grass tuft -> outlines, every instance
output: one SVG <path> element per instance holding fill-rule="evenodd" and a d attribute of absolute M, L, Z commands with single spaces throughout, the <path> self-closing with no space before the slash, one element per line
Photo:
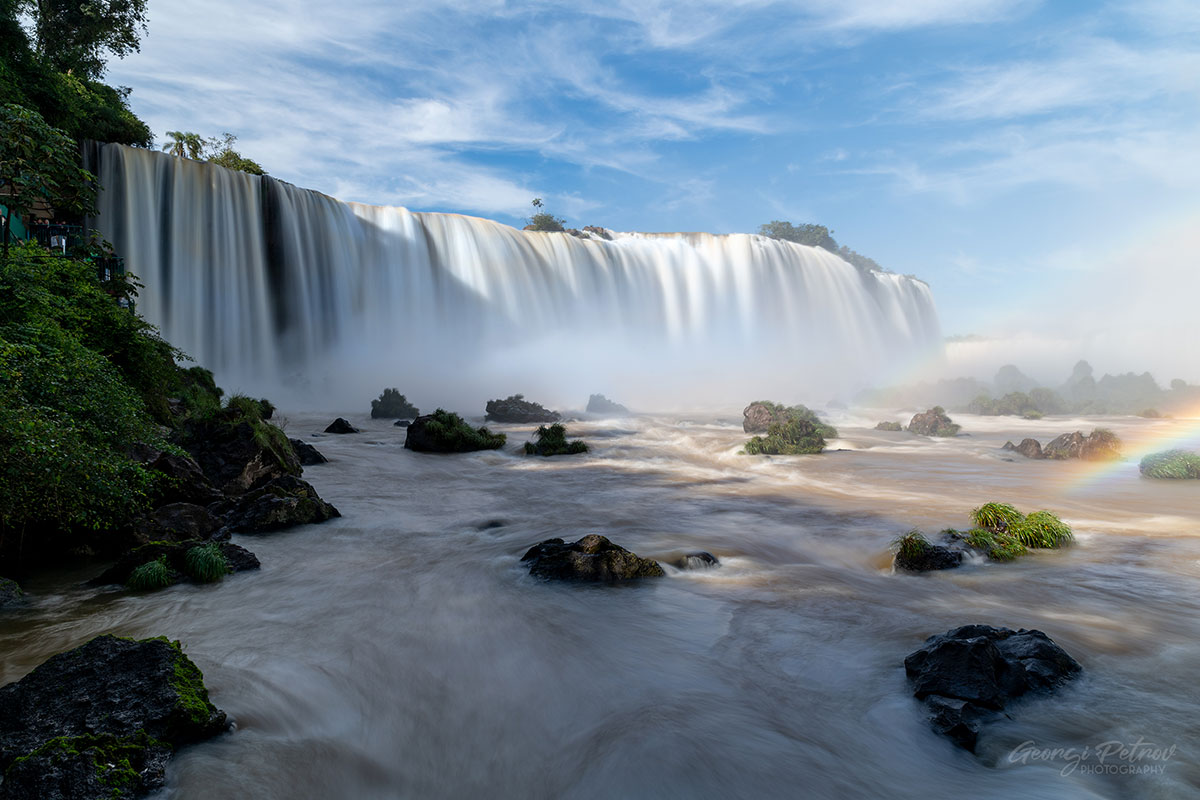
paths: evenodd
<path fill-rule="evenodd" d="M 526 442 L 524 448 L 526 454 L 547 456 L 584 453 L 589 452 L 589 446 L 581 440 L 567 440 L 566 426 L 556 423 L 548 427 L 544 425 L 540 426 L 535 432 L 536 442 Z"/>
<path fill-rule="evenodd" d="M 157 560 L 146 563 L 134 569 L 127 580 L 126 584 L 128 588 L 137 591 L 151 591 L 171 586 L 172 580 L 165 556 L 161 556 Z"/>
<path fill-rule="evenodd" d="M 211 583 L 219 580 L 230 572 L 228 561 L 219 545 L 216 541 L 190 548 L 185 555 L 185 562 L 187 573 L 194 579 L 202 583 Z"/>
<path fill-rule="evenodd" d="M 989 502 L 971 511 L 971 519 L 976 527 L 987 529 L 994 532 L 1003 532 L 1011 526 L 1020 522 L 1024 517 L 1014 506 L 1004 503 Z"/>
<path fill-rule="evenodd" d="M 1074 540 L 1071 528 L 1054 514 L 1048 511 L 1038 511 L 1030 514 L 1018 523 L 1011 525 L 1008 532 L 1025 546 L 1031 548 L 1056 548 L 1062 546 Z"/>
<path fill-rule="evenodd" d="M 896 549 L 897 555 L 904 560 L 913 560 L 918 558 L 932 546 L 920 530 L 913 529 L 894 540 L 892 544 Z"/>

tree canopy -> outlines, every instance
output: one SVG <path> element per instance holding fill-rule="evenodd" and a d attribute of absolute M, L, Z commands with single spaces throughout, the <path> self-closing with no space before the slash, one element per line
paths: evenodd
<path fill-rule="evenodd" d="M 146 32 L 146 0 L 17 0 L 18 8 L 32 18 L 36 50 L 54 70 L 95 81 L 103 75 L 107 54 L 123 57 L 140 49 L 140 36 Z"/>
<path fill-rule="evenodd" d="M 230 169 L 237 170 L 257 175 L 268 174 L 258 163 L 242 155 L 232 148 L 238 139 L 234 134 L 227 132 L 218 137 L 205 138 L 193 132 L 167 131 L 170 141 L 163 145 L 163 151 L 178 157 L 185 157 L 195 160 L 206 161 Z"/>

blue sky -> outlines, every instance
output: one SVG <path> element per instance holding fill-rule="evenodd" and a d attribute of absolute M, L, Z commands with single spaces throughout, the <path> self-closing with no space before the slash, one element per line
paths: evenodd
<path fill-rule="evenodd" d="M 161 139 L 167 129 L 237 133 L 241 150 L 276 176 L 348 200 L 471 213 L 521 225 L 534 195 L 572 225 L 598 224 L 619 230 L 749 232 L 770 219 L 826 223 L 839 240 L 896 272 L 914 273 L 932 284 L 946 334 L 1024 335 L 1056 306 L 1046 301 L 1136 263 L 1139 243 L 1180 240 L 1179 264 L 1154 280 L 1167 281 L 1196 265 L 1184 246 L 1200 211 L 1200 2 L 1179 0 L 1098 3 L 1021 0 L 862 0 L 515 3 L 432 0 L 423 3 L 199 0 L 150 0 L 150 30 L 140 53 L 110 65 L 108 80 L 134 88 L 130 102 Z M 1073 336 L 1069 324 L 1038 336 Z M 1103 352 L 1104 333 L 1098 328 L 1089 345 Z"/>

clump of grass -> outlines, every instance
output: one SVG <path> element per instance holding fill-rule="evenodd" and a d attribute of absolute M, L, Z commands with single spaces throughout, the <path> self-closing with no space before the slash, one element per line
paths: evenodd
<path fill-rule="evenodd" d="M 932 546 L 920 530 L 913 529 L 894 540 L 892 544 L 895 548 L 899 558 L 906 561 L 910 561 L 920 558 Z"/>
<path fill-rule="evenodd" d="M 142 565 L 134 569 L 125 583 L 129 589 L 140 591 L 148 591 L 160 589 L 171 585 L 172 581 L 165 554 L 156 560 Z"/>
<path fill-rule="evenodd" d="M 1022 521 L 1024 517 L 1014 506 L 1004 503 L 989 502 L 971 511 L 971 518 L 975 526 L 995 532 L 1005 532 L 1009 527 Z"/>
<path fill-rule="evenodd" d="M 211 583 L 219 580 L 230 572 L 228 561 L 219 544 L 214 541 L 206 544 L 194 546 L 187 551 L 185 555 L 186 572 L 194 579 L 202 583 Z"/>
<path fill-rule="evenodd" d="M 990 559 L 998 561 L 1010 561 L 1026 553 L 1027 549 L 1020 541 L 1006 534 L 1001 534 L 996 536 L 992 546 L 988 549 L 987 554 Z"/>
<path fill-rule="evenodd" d="M 743 453 L 750 455 L 766 454 L 777 455 L 815 454 L 822 452 L 826 444 L 821 428 L 829 428 L 829 426 L 819 426 L 811 421 L 802 417 L 792 417 L 785 422 L 771 424 L 765 437 L 755 436 L 746 443 Z"/>
<path fill-rule="evenodd" d="M 1008 533 L 1028 548 L 1057 548 L 1074 540 L 1071 528 L 1054 514 L 1048 511 L 1037 511 L 1026 516 L 1022 521 L 1010 526 Z"/>
<path fill-rule="evenodd" d="M 589 451 L 589 446 L 581 440 L 574 440 L 568 441 L 565 426 L 556 422 L 548 427 L 544 425 L 540 426 L 535 432 L 536 442 L 526 442 L 524 447 L 526 454 L 548 456 L 584 453 Z"/>
<path fill-rule="evenodd" d="M 989 551 L 995 545 L 996 537 L 994 533 L 988 529 L 976 527 L 969 531 L 962 537 L 965 542 L 971 546 L 982 550 Z"/>
<path fill-rule="evenodd" d="M 419 418 L 410 428 L 405 447 L 412 446 L 414 429 L 422 430 L 428 440 L 428 446 L 423 446 L 419 449 L 428 449 L 438 452 L 465 452 L 500 448 L 508 441 L 505 433 L 494 434 L 485 427 L 472 428 L 457 414 L 438 408 L 431 416 Z"/>
<path fill-rule="evenodd" d="M 1167 479 L 1200 479 L 1200 454 L 1178 449 L 1149 454 L 1141 460 L 1139 467 L 1141 474 L 1148 478 Z"/>

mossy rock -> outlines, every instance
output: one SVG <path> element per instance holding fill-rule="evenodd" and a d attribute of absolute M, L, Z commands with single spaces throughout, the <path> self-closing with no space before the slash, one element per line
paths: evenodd
<path fill-rule="evenodd" d="M 771 424 L 765 437 L 755 436 L 746 443 L 744 453 L 748 455 L 793 455 L 821 453 L 827 444 L 819 425 L 800 417 L 792 417 L 786 421 Z"/>
<path fill-rule="evenodd" d="M 458 415 L 438 408 L 433 414 L 419 417 L 407 428 L 405 448 L 421 452 L 457 453 L 501 448 L 508 441 L 505 433 L 494 434 L 485 427 L 473 428 Z"/>
<path fill-rule="evenodd" d="M 957 435 L 961 429 L 959 425 L 954 423 L 946 414 L 945 409 L 940 406 L 935 406 L 927 411 L 913 416 L 907 427 L 907 431 L 921 435 L 935 437 L 952 437 Z"/>
<path fill-rule="evenodd" d="M 525 400 L 523 395 L 517 394 L 504 399 L 497 399 L 488 401 L 485 408 L 487 420 L 504 423 L 535 423 L 556 422 L 560 420 L 561 415 L 535 402 Z"/>
<path fill-rule="evenodd" d="M 383 390 L 379 398 L 371 401 L 371 418 L 403 419 L 413 419 L 419 416 L 419 409 L 410 403 L 404 395 L 399 393 L 397 388 L 388 388 Z"/>
<path fill-rule="evenodd" d="M 6 578 L 0 578 L 0 609 L 24 604 L 26 599 L 25 594 L 17 582 Z"/>
<path fill-rule="evenodd" d="M 903 426 L 900 422 L 886 421 L 881 421 L 875 426 L 875 430 L 894 432 L 900 432 L 904 430 Z"/>
<path fill-rule="evenodd" d="M 550 456 L 585 453 L 589 451 L 588 445 L 580 440 L 568 440 L 565 426 L 556 423 L 548 427 L 540 426 L 535 433 L 536 442 L 527 442 L 524 447 L 526 455 Z"/>
<path fill-rule="evenodd" d="M 530 573 L 537 577 L 556 580 L 598 582 L 610 583 L 650 577 L 663 577 L 666 573 L 656 561 L 640 557 L 600 535 L 590 534 L 571 544 L 557 538 L 539 543 L 526 552 L 521 561 L 529 564 Z"/>

